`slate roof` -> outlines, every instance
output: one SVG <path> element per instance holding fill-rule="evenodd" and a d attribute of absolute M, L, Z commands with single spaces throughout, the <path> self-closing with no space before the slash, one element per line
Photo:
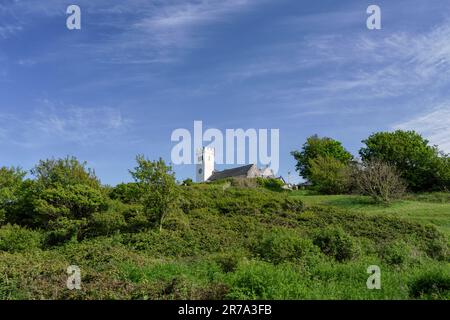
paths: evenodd
<path fill-rule="evenodd" d="M 219 171 L 214 172 L 208 180 L 209 181 L 213 181 L 227 178 L 234 177 L 247 176 L 249 171 L 255 165 L 253 164 L 250 165 L 248 165 L 240 167 Z"/>

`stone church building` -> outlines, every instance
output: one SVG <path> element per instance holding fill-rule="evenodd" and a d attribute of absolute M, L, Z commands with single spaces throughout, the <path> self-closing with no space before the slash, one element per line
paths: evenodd
<path fill-rule="evenodd" d="M 268 178 L 275 178 L 273 171 L 269 167 L 263 168 L 259 168 L 254 164 L 247 165 L 235 168 L 225 170 L 221 171 L 216 171 L 214 168 L 215 163 L 214 154 L 214 149 L 210 148 L 202 148 L 197 154 L 198 159 L 198 163 L 196 166 L 196 182 L 205 182 L 212 181 L 229 178 L 255 178 L 259 177 Z"/>

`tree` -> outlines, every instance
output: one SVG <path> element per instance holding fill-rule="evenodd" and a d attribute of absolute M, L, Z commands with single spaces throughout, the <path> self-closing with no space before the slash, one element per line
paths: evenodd
<path fill-rule="evenodd" d="M 30 227 L 43 229 L 52 232 L 56 227 L 59 240 L 81 236 L 81 227 L 85 225 L 85 221 L 91 218 L 94 213 L 103 211 L 107 209 L 107 199 L 99 181 L 92 170 L 87 168 L 85 163 L 81 163 L 74 156 L 60 159 L 41 160 L 31 171 L 35 178 L 23 181 L 16 193 L 16 201 L 9 207 L 7 216 L 8 222 Z"/>
<path fill-rule="evenodd" d="M 75 157 L 71 157 L 67 157 L 62 159 L 52 159 L 42 160 L 30 171 L 35 177 L 38 182 L 46 187 L 54 186 L 58 184 L 59 185 L 65 186 L 78 184 L 85 185 L 98 189 L 101 185 L 99 180 L 96 176 L 94 170 L 86 167 L 86 162 L 81 162 Z"/>
<path fill-rule="evenodd" d="M 175 175 L 171 167 L 166 165 L 163 159 L 160 158 L 158 161 L 151 161 L 140 155 L 136 156 L 137 166 L 130 173 L 136 182 L 141 187 L 142 193 L 142 201 L 145 212 L 150 222 L 158 222 L 160 231 L 162 231 L 164 220 L 168 217 L 170 213 L 176 211 L 176 204 L 178 197 Z"/>
<path fill-rule="evenodd" d="M 348 192 L 350 189 L 352 184 L 351 169 L 350 165 L 344 163 L 332 157 L 326 156 L 327 157 L 320 156 L 310 160 L 310 180 L 313 184 L 315 189 L 320 192 L 326 194 L 338 194 Z"/>
<path fill-rule="evenodd" d="M 140 185 L 136 183 L 121 183 L 110 190 L 109 194 L 110 198 L 116 200 L 118 200 L 124 203 L 129 204 L 134 204 L 139 202 L 142 196 L 142 191 Z"/>
<path fill-rule="evenodd" d="M 7 212 L 12 205 L 17 202 L 18 192 L 23 182 L 26 173 L 19 168 L 11 167 L 12 168 L 2 167 L 0 169 L 0 226 L 6 221 L 7 217 Z"/>
<path fill-rule="evenodd" d="M 321 138 L 315 135 L 308 138 L 301 151 L 292 151 L 291 154 L 297 162 L 296 169 L 303 178 L 310 180 L 311 178 L 311 160 L 318 158 L 319 156 L 323 157 L 332 158 L 344 164 L 348 164 L 354 157 L 342 146 L 341 142 L 335 140 L 327 137 Z"/>
<path fill-rule="evenodd" d="M 414 131 L 406 131 L 398 130 L 394 132 L 379 132 L 372 135 L 367 139 L 362 141 L 366 146 L 359 151 L 363 161 L 368 161 L 376 159 L 395 166 L 403 178 L 407 183 L 409 188 L 414 191 L 424 191 L 437 188 L 441 183 L 438 172 L 439 156 L 439 152 L 436 146 L 430 146 L 428 141 L 419 134 Z"/>
<path fill-rule="evenodd" d="M 441 153 L 441 156 L 436 160 L 437 162 L 436 166 L 437 168 L 436 173 L 438 177 L 439 183 L 438 184 L 439 189 L 447 191 L 450 191 L 450 159 L 449 155 L 448 155 Z"/>
<path fill-rule="evenodd" d="M 406 185 L 400 177 L 400 175 L 395 167 L 379 160 L 369 160 L 362 165 L 355 176 L 356 184 L 359 193 L 372 197 L 376 202 L 388 204 L 393 200 L 400 198 L 404 193 L 406 189 Z"/>

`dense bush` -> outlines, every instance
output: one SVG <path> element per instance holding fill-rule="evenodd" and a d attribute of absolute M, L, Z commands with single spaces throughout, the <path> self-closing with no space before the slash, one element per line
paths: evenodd
<path fill-rule="evenodd" d="M 257 245 L 255 249 L 255 253 L 264 260 L 277 264 L 290 261 L 307 262 L 312 259 L 319 258 L 320 255 L 319 248 L 314 245 L 310 239 L 300 237 L 294 233 L 278 229 L 276 229 L 265 235 Z"/>
<path fill-rule="evenodd" d="M 349 192 L 353 184 L 352 177 L 352 170 L 349 164 L 329 156 L 323 157 L 324 156 L 319 156 L 310 160 L 310 175 L 309 180 L 313 185 L 315 190 L 323 194 L 340 194 Z"/>
<path fill-rule="evenodd" d="M 393 265 L 402 265 L 406 263 L 410 260 L 411 256 L 411 248 L 405 241 L 401 240 L 399 241 L 394 241 L 390 243 L 385 243 L 381 248 L 381 256 L 388 264 Z"/>
<path fill-rule="evenodd" d="M 125 230 L 127 226 L 124 215 L 120 212 L 114 211 L 108 211 L 106 212 L 97 212 L 92 215 L 89 228 L 91 232 L 89 232 L 91 236 L 107 235 L 111 235 L 122 230 Z"/>
<path fill-rule="evenodd" d="M 118 200 L 126 204 L 134 204 L 139 202 L 143 194 L 142 188 L 136 183 L 122 183 L 112 188 L 109 194 L 110 198 L 114 200 Z"/>
<path fill-rule="evenodd" d="M 0 226 L 7 221 L 7 213 L 13 205 L 14 206 L 18 199 L 18 192 L 23 183 L 23 179 L 26 173 L 18 168 L 11 168 L 1 167 L 0 170 Z"/>
<path fill-rule="evenodd" d="M 410 286 L 410 294 L 412 298 L 442 299 L 450 299 L 450 274 L 448 268 L 444 269 L 435 267 L 432 269 L 419 274 L 411 281 Z"/>
<path fill-rule="evenodd" d="M 27 250 L 35 250 L 41 247 L 43 239 L 43 235 L 39 231 L 35 231 L 31 230 L 15 225 L 9 225 L 9 224 L 0 228 L 0 251 L 15 252 Z"/>
<path fill-rule="evenodd" d="M 283 191 L 284 182 L 280 179 L 272 178 L 257 178 L 257 181 L 258 185 L 272 191 L 280 192 Z"/>
<path fill-rule="evenodd" d="M 319 231 L 314 234 L 313 239 L 313 243 L 319 247 L 324 254 L 333 258 L 340 262 L 354 258 L 357 252 L 355 244 L 353 238 L 340 228 L 336 227 L 330 227 Z"/>
<path fill-rule="evenodd" d="M 50 221 L 49 222 L 46 228 L 46 243 L 49 245 L 58 245 L 63 243 L 67 241 L 74 241 L 81 240 L 86 232 L 88 222 L 86 218 L 80 219 L 70 219 L 66 217 L 59 217 L 55 219 Z"/>

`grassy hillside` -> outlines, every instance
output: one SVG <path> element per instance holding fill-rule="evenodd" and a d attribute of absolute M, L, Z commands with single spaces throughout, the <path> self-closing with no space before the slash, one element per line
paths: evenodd
<path fill-rule="evenodd" d="M 450 193 L 440 193 L 416 195 L 408 197 L 407 200 L 398 201 L 388 206 L 373 203 L 370 198 L 356 195 L 333 195 L 331 196 L 317 195 L 307 191 L 293 191 L 290 196 L 303 200 L 306 205 L 322 205 L 336 207 L 345 209 L 351 212 L 373 215 L 379 214 L 408 219 L 408 220 L 436 226 L 442 232 L 450 238 Z"/>
<path fill-rule="evenodd" d="M 152 229 L 131 231 L 124 227 L 99 228 L 79 241 L 74 240 L 53 246 L 43 243 L 40 232 L 11 226 L 3 226 L 0 230 L 0 299 L 450 299 L 449 237 L 450 202 L 440 203 L 430 197 L 413 199 L 396 203 L 391 208 L 372 205 L 366 198 L 347 196 L 313 196 L 303 192 L 281 193 L 259 188 L 239 188 L 217 184 L 183 187 L 180 211 L 173 214 L 165 223 L 162 231 Z M 129 213 L 137 208 L 117 202 L 104 215 L 106 222 L 109 214 L 114 222 L 119 216 L 126 224 L 136 218 Z M 67 270 L 68 265 L 79 265 L 82 275 L 82 290 L 66 290 Z M 369 275 L 366 270 L 371 264 L 381 267 L 381 290 L 368 290 L 366 284 Z"/>

